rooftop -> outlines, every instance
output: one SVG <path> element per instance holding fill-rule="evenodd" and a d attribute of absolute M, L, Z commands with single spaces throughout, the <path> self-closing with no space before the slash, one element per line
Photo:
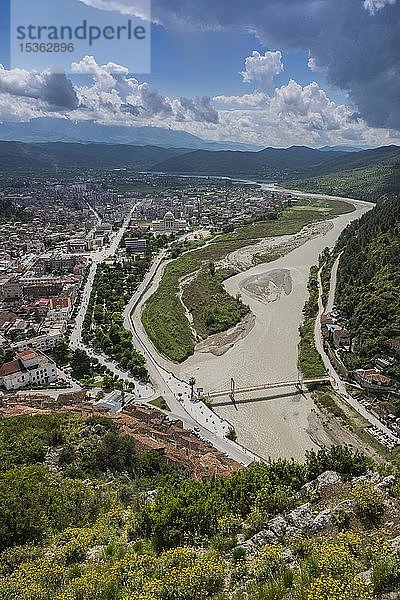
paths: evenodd
<path fill-rule="evenodd" d="M 4 377 L 5 376 L 11 375 L 15 373 L 17 373 L 21 371 L 21 365 L 19 360 L 15 360 L 13 361 L 7 362 L 0 366 L 0 376 Z"/>
<path fill-rule="evenodd" d="M 22 360 L 26 360 L 24 361 L 35 359 L 33 358 L 37 358 L 38 355 L 37 354 L 34 350 L 30 349 L 17 353 L 17 357 Z"/>

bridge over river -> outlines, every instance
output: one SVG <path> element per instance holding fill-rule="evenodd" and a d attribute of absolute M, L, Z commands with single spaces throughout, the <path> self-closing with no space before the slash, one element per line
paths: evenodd
<path fill-rule="evenodd" d="M 213 399 L 228 396 L 237 410 L 236 401 L 236 396 L 239 394 L 249 394 L 260 391 L 280 388 L 295 387 L 300 392 L 304 392 L 304 387 L 326 383 L 330 383 L 331 379 L 327 376 L 305 379 L 300 374 L 297 380 L 293 381 L 284 381 L 273 383 L 268 382 L 264 384 L 260 384 L 254 386 L 237 388 L 235 380 L 231 378 L 231 385 L 230 389 L 216 391 L 208 393 L 208 397 Z"/>

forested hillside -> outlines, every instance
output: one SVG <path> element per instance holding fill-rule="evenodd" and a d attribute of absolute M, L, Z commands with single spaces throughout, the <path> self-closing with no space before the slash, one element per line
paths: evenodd
<path fill-rule="evenodd" d="M 337 252 L 343 250 L 339 268 L 336 301 L 337 306 L 348 322 L 349 328 L 354 340 L 354 351 L 360 362 L 369 360 L 380 350 L 385 348 L 388 339 L 400 337 L 400 200 L 396 197 L 391 198 L 382 198 L 374 209 L 366 213 L 361 219 L 354 222 L 346 228 L 339 238 L 336 248 Z"/>
<path fill-rule="evenodd" d="M 380 153 L 381 148 L 370 152 L 367 158 L 365 152 L 355 153 L 353 157 L 331 161 L 320 168 L 310 170 L 305 178 L 285 182 L 285 186 L 292 188 L 316 193 L 318 192 L 376 202 L 384 194 L 390 195 L 398 192 L 400 188 L 400 151 L 397 147 L 395 150 Z M 360 155 L 372 162 L 364 165 L 360 159 Z"/>
<path fill-rule="evenodd" d="M 132 439 L 121 433 L 113 422 L 103 417 L 84 418 L 70 413 L 15 416 L 0 418 L 0 599 L 5 600 L 288 600 L 365 600 L 382 597 L 380 593 L 397 589 L 400 583 L 400 559 L 395 539 L 400 533 L 399 491 L 394 476 L 371 475 L 372 464 L 361 455 L 340 447 L 308 453 L 304 464 L 285 460 L 254 465 L 226 477 L 211 477 L 196 482 L 189 474 L 166 466 L 158 455 L 138 452 Z M 391 522 L 390 532 L 384 526 L 389 518 Z"/>

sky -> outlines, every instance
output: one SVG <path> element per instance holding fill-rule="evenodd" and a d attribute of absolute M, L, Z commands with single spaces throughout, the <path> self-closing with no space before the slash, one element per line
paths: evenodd
<path fill-rule="evenodd" d="M 210 140 L 227 140 L 277 147 L 304 145 L 315 147 L 338 145 L 370 147 L 400 142 L 400 0 L 153 0 L 151 7 L 151 25 L 142 0 L 60 0 L 75 16 L 86 9 L 101 12 L 113 23 L 119 18 L 144 18 L 151 33 L 151 67 L 143 70 L 146 61 L 138 61 L 131 47 L 102 44 L 101 48 L 81 45 L 72 57 L 64 56 L 64 69 L 55 70 L 47 56 L 33 57 L 11 64 L 8 49 L 10 20 L 6 12 L 7 3 L 16 1 L 28 4 L 28 0 L 4 0 L 0 22 L 0 139 L 2 123 L 33 121 L 37 118 L 56 118 L 130 127 L 148 125 L 186 131 Z M 50 0 L 36 0 L 32 7 Z"/>

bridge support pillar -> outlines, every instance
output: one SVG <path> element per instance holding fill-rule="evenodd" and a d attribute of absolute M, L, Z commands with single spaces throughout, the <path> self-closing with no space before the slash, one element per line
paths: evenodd
<path fill-rule="evenodd" d="M 237 411 L 238 411 L 238 408 L 235 399 L 235 381 L 232 377 L 231 379 L 231 390 L 229 394 L 231 401 Z"/>

